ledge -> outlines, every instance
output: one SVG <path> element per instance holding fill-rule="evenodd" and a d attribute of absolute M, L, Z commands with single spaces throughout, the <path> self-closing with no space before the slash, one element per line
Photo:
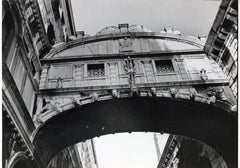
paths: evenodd
<path fill-rule="evenodd" d="M 233 106 L 233 105 L 227 102 L 222 101 L 212 97 L 208 97 L 198 93 L 190 91 L 185 91 L 173 89 L 165 90 L 157 89 L 154 93 L 149 90 L 148 91 L 144 90 L 139 90 L 136 92 L 131 92 L 130 90 L 126 93 L 121 93 L 117 91 L 113 94 L 107 94 L 99 95 L 96 93 L 91 94 L 88 96 L 78 99 L 73 99 L 73 100 L 58 106 L 54 105 L 47 111 L 43 113 L 37 115 L 35 121 L 37 129 L 43 125 L 51 118 L 66 111 L 73 109 L 77 107 L 82 106 L 96 102 L 114 99 L 128 98 L 131 97 L 143 97 L 162 98 L 173 99 L 177 101 L 190 101 L 198 103 L 202 103 L 207 104 L 226 111 L 230 114 L 233 114 L 237 112 L 231 110 Z"/>
<path fill-rule="evenodd" d="M 124 84 L 126 85 L 114 85 L 94 86 L 79 87 L 59 88 L 52 88 L 38 89 L 40 90 L 36 93 L 39 95 L 49 94 L 53 94 L 72 93 L 87 92 L 92 91 L 90 92 L 97 91 L 105 90 L 118 89 L 128 89 L 130 88 L 129 84 Z M 171 82 L 151 83 L 146 83 L 136 84 L 137 88 L 142 88 L 161 87 L 175 87 L 188 86 L 201 85 L 212 86 L 210 85 L 219 86 L 225 86 L 229 85 L 229 81 L 227 80 L 210 80 L 204 81 L 200 80 L 197 80 L 193 81 L 181 81 Z"/>
<path fill-rule="evenodd" d="M 185 54 L 205 54 L 203 50 L 204 49 L 193 49 L 195 50 L 189 49 L 191 50 L 176 50 L 166 51 L 148 52 L 130 52 L 115 54 L 101 54 L 93 55 L 95 54 L 90 55 L 86 55 L 72 56 L 71 55 L 67 56 L 52 58 L 53 57 L 47 58 L 45 58 L 41 59 L 41 63 L 44 64 L 51 63 L 66 62 L 70 62 L 87 60 L 91 60 L 110 59 L 120 59 L 118 58 L 124 59 L 129 57 L 134 58 L 154 57 L 165 56 L 172 56 L 178 54 L 184 55 Z"/>

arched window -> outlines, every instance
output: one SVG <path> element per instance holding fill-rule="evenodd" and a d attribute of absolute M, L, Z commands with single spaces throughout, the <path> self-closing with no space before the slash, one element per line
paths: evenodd
<path fill-rule="evenodd" d="M 65 23 L 64 14 L 62 12 L 61 17 L 61 24 L 64 25 L 65 25 Z"/>
<path fill-rule="evenodd" d="M 26 162 L 25 164 L 23 161 L 20 161 L 17 163 L 16 164 L 13 168 L 27 168 Z"/>
<path fill-rule="evenodd" d="M 56 20 L 60 19 L 59 6 L 60 8 L 60 1 L 58 0 L 51 0 L 52 9 L 54 14 L 54 16 Z"/>
<path fill-rule="evenodd" d="M 7 168 L 28 168 L 32 167 L 31 162 L 24 153 L 25 152 L 19 152 L 21 151 L 17 152 L 11 157 L 11 158 L 8 162 Z"/>
<path fill-rule="evenodd" d="M 55 36 L 54 27 L 52 23 L 51 22 L 50 20 L 47 30 L 47 35 L 49 39 L 50 44 L 53 45 L 54 45 L 55 41 Z"/>
<path fill-rule="evenodd" d="M 7 65 L 10 65 L 10 62 L 12 58 L 12 55 L 10 55 L 8 56 L 10 50 L 14 42 L 15 37 L 16 33 L 15 34 L 16 30 L 15 30 L 16 28 L 14 22 L 14 20 L 11 11 L 7 11 L 5 15 L 4 16 L 2 24 L 2 46 L 3 56 L 3 60 L 6 61 Z"/>
<path fill-rule="evenodd" d="M 15 4 L 11 4 L 8 2 L 4 0 L 2 4 L 3 4 L 3 8 L 2 6 L 3 11 L 2 18 L 3 18 L 2 23 L 2 49 L 3 59 L 2 57 L 3 62 L 5 62 L 9 68 L 10 68 L 15 56 L 16 46 L 21 40 L 17 37 L 21 37 L 22 33 L 22 28 L 21 23 L 20 14 L 17 7 L 16 8 Z"/>

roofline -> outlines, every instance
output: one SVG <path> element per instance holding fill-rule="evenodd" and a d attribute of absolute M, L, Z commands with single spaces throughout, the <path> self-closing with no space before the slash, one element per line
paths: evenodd
<path fill-rule="evenodd" d="M 101 41 L 118 39 L 126 37 L 133 38 L 150 38 L 163 39 L 167 39 L 181 42 L 189 44 L 202 48 L 204 47 L 204 42 L 196 38 L 196 39 L 192 37 L 181 35 L 172 34 L 155 32 L 129 32 L 125 33 L 107 34 L 106 34 L 80 38 L 70 42 L 61 44 L 60 45 L 55 47 L 47 54 L 42 58 L 49 58 L 58 53 L 64 50 L 75 47 L 77 46 L 95 42 Z"/>
<path fill-rule="evenodd" d="M 126 58 L 130 56 L 131 58 L 135 58 L 142 57 L 140 58 L 151 57 L 168 56 L 172 56 L 178 54 L 186 55 L 193 54 L 204 54 L 206 53 L 202 50 L 204 49 L 194 49 L 189 50 L 180 50 L 162 51 L 144 52 L 132 52 L 113 54 L 102 54 L 84 55 L 72 55 L 59 57 L 55 57 L 45 58 L 41 59 L 41 62 L 44 63 L 56 63 L 65 62 L 82 61 L 86 60 L 113 59 Z"/>

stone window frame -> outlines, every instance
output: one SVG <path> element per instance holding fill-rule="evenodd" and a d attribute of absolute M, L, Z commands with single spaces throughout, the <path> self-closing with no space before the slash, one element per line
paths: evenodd
<path fill-rule="evenodd" d="M 168 74 L 177 74 L 179 70 L 178 70 L 176 62 L 175 63 L 174 59 L 170 58 L 164 58 L 160 59 L 161 58 L 152 60 L 152 62 L 154 74 L 158 75 L 162 75 L 165 74 L 163 75 Z M 171 61 L 173 67 L 173 71 L 171 72 L 158 72 L 157 68 L 156 61 L 166 61 L 167 60 Z"/>
<path fill-rule="evenodd" d="M 108 78 L 109 74 L 108 71 L 108 67 L 107 63 L 109 62 L 95 61 L 97 62 L 90 62 L 84 63 L 84 79 L 94 79 L 92 80 L 97 79 L 104 79 Z M 88 65 L 92 64 L 90 65 L 95 64 L 103 64 L 104 66 L 104 76 L 88 76 Z"/>
<path fill-rule="evenodd" d="M 105 76 L 105 69 L 104 64 L 100 63 L 98 64 L 87 64 L 87 76 L 90 77 L 100 77 Z M 97 70 L 97 74 L 95 73 Z"/>

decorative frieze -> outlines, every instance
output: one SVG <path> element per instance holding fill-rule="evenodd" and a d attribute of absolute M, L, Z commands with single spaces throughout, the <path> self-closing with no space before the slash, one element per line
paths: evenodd
<path fill-rule="evenodd" d="M 99 92 L 91 92 L 87 95 L 85 94 L 84 96 L 78 95 L 73 96 L 69 95 L 65 98 L 57 96 L 53 97 L 45 98 L 45 105 L 41 109 L 34 117 L 34 121 L 37 127 L 45 122 L 52 117 L 67 110 L 68 110 L 84 105 L 98 101 L 103 101 L 117 98 L 136 97 L 142 97 L 165 98 L 182 100 L 187 101 L 193 101 L 206 104 L 212 105 L 214 104 L 220 108 L 222 108 L 231 112 L 232 108 L 234 110 L 233 106 L 227 102 L 221 101 L 223 100 L 216 99 L 215 93 L 212 89 L 207 96 L 199 93 L 193 88 L 184 89 L 178 88 L 170 88 L 166 89 L 156 88 L 153 87 L 147 90 L 145 89 L 136 88 L 120 90 L 114 89 L 110 92 L 108 94 Z"/>

